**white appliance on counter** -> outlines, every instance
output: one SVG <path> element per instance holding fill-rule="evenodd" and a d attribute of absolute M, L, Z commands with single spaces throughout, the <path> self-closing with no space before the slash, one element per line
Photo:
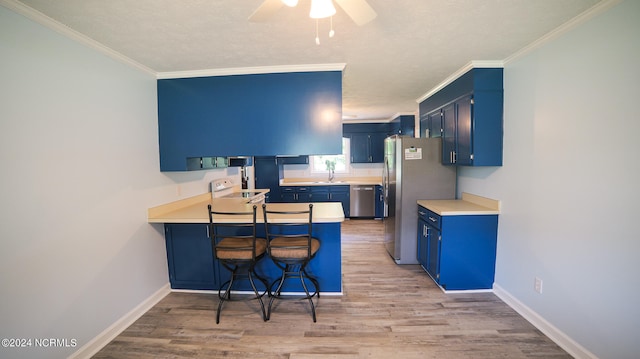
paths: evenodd
<path fill-rule="evenodd" d="M 265 202 L 265 192 L 252 190 L 241 189 L 242 185 L 240 184 L 236 184 L 232 178 L 216 179 L 210 183 L 210 190 L 212 194 L 212 199 L 221 200 L 231 200 L 254 204 L 260 204 Z"/>
<path fill-rule="evenodd" d="M 384 241 L 386 249 L 397 264 L 418 264 L 417 255 L 417 200 L 438 199 L 454 199 L 456 187 L 456 166 L 442 166 L 441 161 L 442 142 L 440 138 L 417 138 L 394 135 L 385 139 L 384 146 L 383 191 L 387 214 L 383 219 L 384 229 Z"/>

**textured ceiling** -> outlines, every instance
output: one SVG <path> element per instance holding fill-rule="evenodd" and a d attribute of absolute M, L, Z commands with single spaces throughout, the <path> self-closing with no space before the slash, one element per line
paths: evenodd
<path fill-rule="evenodd" d="M 21 0 L 24 4 L 75 30 L 158 73 L 168 72 L 253 67 L 345 63 L 343 82 L 343 114 L 359 120 L 389 119 L 396 114 L 414 113 L 417 108 L 417 99 L 471 61 L 480 60 L 503 60 L 601 1 L 594 0 L 367 0 L 379 16 L 364 26 L 356 26 L 338 6 L 332 21 L 336 36 L 328 39 L 329 20 L 320 20 L 320 46 L 315 43 L 316 23 L 308 17 L 309 0 L 301 0 L 297 8 L 282 7 L 268 22 L 254 23 L 246 20 L 263 0 Z"/>

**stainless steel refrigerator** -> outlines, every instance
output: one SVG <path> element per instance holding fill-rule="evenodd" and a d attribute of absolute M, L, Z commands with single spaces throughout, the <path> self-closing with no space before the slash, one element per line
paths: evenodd
<path fill-rule="evenodd" d="M 385 233 L 384 242 L 387 250 L 397 264 L 418 264 L 417 257 L 417 200 L 430 199 L 454 199 L 456 188 L 456 166 L 442 166 L 441 161 L 442 142 L 440 138 L 417 138 L 394 135 L 385 139 L 385 152 L 383 174 L 384 200 L 386 215 L 383 220 Z"/>

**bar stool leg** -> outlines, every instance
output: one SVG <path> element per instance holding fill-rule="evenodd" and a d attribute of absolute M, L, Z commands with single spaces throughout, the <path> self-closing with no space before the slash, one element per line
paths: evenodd
<path fill-rule="evenodd" d="M 283 268 L 281 278 L 277 279 L 271 284 L 269 288 L 272 288 L 275 283 L 279 281 L 278 285 L 275 291 L 270 291 L 270 298 L 268 307 L 267 320 L 271 319 L 270 318 L 271 311 L 273 302 L 274 302 L 275 298 L 280 296 L 283 285 L 286 278 L 287 270 Z"/>
<path fill-rule="evenodd" d="M 268 286 L 262 280 L 258 275 L 253 268 L 248 272 L 249 281 L 253 289 L 256 296 L 256 299 L 259 301 L 261 308 L 262 313 L 263 321 L 267 321 L 268 320 L 264 304 L 262 300 L 262 297 L 264 294 L 261 295 L 256 287 L 253 278 L 254 273 L 256 275 L 255 276 L 259 278 L 265 285 L 265 292 L 268 291 Z"/>
<path fill-rule="evenodd" d="M 219 324 L 222 306 L 225 300 L 231 300 L 231 290 L 234 280 L 236 273 L 237 268 L 233 268 L 230 280 L 223 284 L 219 289 L 218 294 L 219 298 L 219 302 L 217 311 L 216 316 L 216 324 Z M 223 289 L 226 284 L 226 288 L 223 294 Z"/>
<path fill-rule="evenodd" d="M 301 283 L 304 290 L 307 298 L 311 307 L 313 322 L 316 322 L 316 318 L 315 307 L 313 303 L 312 297 L 310 294 L 304 281 L 304 272 L 301 268 L 298 272 Z M 317 287 L 316 290 L 317 292 Z"/>

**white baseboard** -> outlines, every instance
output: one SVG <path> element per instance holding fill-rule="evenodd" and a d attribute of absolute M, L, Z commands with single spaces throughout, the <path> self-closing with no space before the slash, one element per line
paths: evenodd
<path fill-rule="evenodd" d="M 203 290 L 181 289 L 171 289 L 171 292 L 190 293 L 194 293 L 217 294 L 219 290 Z M 322 297 L 337 296 L 343 296 L 343 292 L 325 292 L 321 291 L 320 294 Z M 232 290 L 231 292 L 232 294 L 247 295 L 251 295 L 255 293 L 251 291 L 244 291 Z M 292 296 L 303 295 L 303 292 L 282 292 L 281 295 L 284 296 Z"/>
<path fill-rule="evenodd" d="M 514 297 L 508 292 L 498 285 L 494 283 L 493 290 L 494 294 L 522 316 L 548 337 L 576 359 L 598 359 L 597 357 L 550 323 L 537 313 Z"/>
<path fill-rule="evenodd" d="M 168 283 L 145 300 L 106 329 L 101 333 L 68 357 L 69 359 L 90 358 L 115 338 L 167 295 L 171 292 L 170 284 Z"/>

